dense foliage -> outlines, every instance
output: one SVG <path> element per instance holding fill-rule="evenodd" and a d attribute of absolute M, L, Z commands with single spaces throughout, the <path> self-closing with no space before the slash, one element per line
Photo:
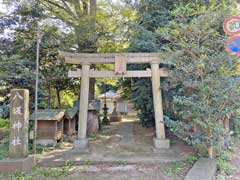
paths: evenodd
<path fill-rule="evenodd" d="M 237 57 L 227 55 L 224 51 L 224 47 L 226 36 L 222 29 L 222 22 L 226 17 L 234 12 L 234 2 L 226 1 L 219 2 L 217 1 L 204 2 L 204 3 L 185 1 L 180 2 L 163 6 L 159 2 L 153 1 L 141 1 L 140 5 L 138 9 L 139 14 L 138 30 L 134 32 L 129 50 L 135 52 L 170 51 L 172 52 L 179 51 L 183 52 L 172 61 L 166 62 L 172 71 L 173 76 L 162 82 L 162 88 L 165 101 L 166 125 L 181 138 L 191 144 L 218 147 L 223 143 L 222 137 L 228 136 L 224 130 L 223 123 L 224 119 L 232 117 L 232 121 L 237 122 L 236 112 L 239 105 L 240 81 L 239 76 L 236 69 L 237 65 Z M 135 106 L 140 112 L 139 116 L 144 125 L 147 126 L 154 124 L 153 110 L 150 81 L 145 81 L 136 79 L 133 84 L 129 81 L 123 82 L 123 89 L 127 89 L 128 95 L 135 103 Z M 128 89 L 130 83 L 133 87 Z"/>
<path fill-rule="evenodd" d="M 11 88 L 25 88 L 30 90 L 31 104 L 33 107 L 35 76 L 36 42 L 37 21 L 45 16 L 42 11 L 36 12 L 36 3 L 31 4 L 22 2 L 19 6 L 16 6 L 13 12 L 1 17 L 2 22 L 6 22 L 5 27 L 6 31 L 13 32 L 6 36 L 2 36 L 1 39 L 7 43 L 1 47 L 1 62 L 2 66 L 0 67 L 1 79 L 1 97 L 6 97 L 1 100 L 6 106 L 8 103 L 8 99 L 6 95 L 9 93 Z M 39 108 L 51 107 L 51 104 L 56 104 L 55 107 L 61 107 L 60 98 L 53 99 L 49 91 L 54 91 L 59 95 L 61 91 L 66 90 L 72 86 L 73 82 L 69 79 L 66 78 L 68 67 L 57 59 L 57 55 L 59 48 L 64 47 L 68 49 L 71 39 L 67 34 L 59 30 L 57 26 L 44 23 L 41 28 L 40 66 L 40 73 Z M 58 104 L 53 102 L 56 100 Z"/>

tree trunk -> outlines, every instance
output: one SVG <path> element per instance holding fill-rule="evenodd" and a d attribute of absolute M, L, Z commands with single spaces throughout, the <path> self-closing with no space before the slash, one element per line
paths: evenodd
<path fill-rule="evenodd" d="M 89 42 L 89 48 L 93 54 L 97 52 L 97 48 L 96 41 L 97 43 L 96 28 L 95 26 L 96 22 L 96 6 L 97 0 L 90 0 L 90 14 L 89 12 L 90 19 L 89 26 L 91 30 L 92 34 L 91 34 L 92 36 Z M 98 118 L 96 114 L 90 114 L 89 112 L 88 122 L 87 127 L 88 125 L 88 132 L 97 132 L 99 129 Z M 95 78 L 90 78 L 89 91 L 89 100 L 93 100 L 94 99 L 95 89 Z M 95 65 L 92 65 L 91 68 L 94 69 L 95 67 Z"/>
<path fill-rule="evenodd" d="M 90 0 L 90 12 L 91 20 L 90 25 L 93 31 L 93 34 L 92 35 L 94 40 L 93 40 L 91 45 L 93 53 L 96 53 L 97 52 L 96 39 L 97 39 L 96 36 L 96 26 L 95 28 L 96 20 L 96 12 L 97 0 Z M 90 89 L 89 100 L 93 100 L 94 99 L 95 89 L 95 78 L 91 78 L 90 81 L 90 87 L 89 87 Z M 95 65 L 93 65 L 92 68 L 95 68 Z"/>
<path fill-rule="evenodd" d="M 77 27 L 74 27 L 76 38 L 76 39 L 78 46 L 78 52 L 81 53 L 96 53 L 97 51 L 97 40 L 96 25 L 95 27 L 96 21 L 96 5 L 97 1 L 95 0 L 83 0 L 82 3 L 83 11 L 84 13 L 83 20 L 87 20 L 83 22 L 88 23 L 86 24 L 87 28 L 87 33 L 82 27 L 78 25 L 75 26 Z M 91 132 L 97 132 L 98 130 L 98 118 L 93 118 L 92 116 L 88 118 L 88 123 L 87 125 Z M 93 100 L 94 99 L 95 89 L 95 78 L 90 78 L 89 87 L 89 100 Z M 94 69 L 96 65 L 91 65 L 90 69 Z M 87 2 L 89 2 L 90 9 L 88 6 Z"/>
<path fill-rule="evenodd" d="M 87 0 L 84 0 L 82 1 L 83 5 L 83 12 L 86 16 L 88 13 L 88 4 Z"/>
<path fill-rule="evenodd" d="M 52 99 L 51 92 L 51 86 L 49 84 L 48 89 L 48 109 L 51 109 L 51 97 Z"/>
<path fill-rule="evenodd" d="M 95 80 L 96 82 L 95 78 L 90 78 L 89 91 L 89 100 L 93 100 L 95 95 Z"/>
<path fill-rule="evenodd" d="M 213 134 L 212 129 L 209 129 L 208 132 L 208 138 L 210 139 L 210 143 L 208 147 L 208 152 L 209 158 L 214 158 L 215 154 L 214 154 L 213 139 Z"/>
<path fill-rule="evenodd" d="M 61 98 L 60 93 L 62 91 L 57 88 L 56 89 L 57 95 L 58 104 L 58 108 L 61 109 L 62 108 L 61 103 Z"/>
<path fill-rule="evenodd" d="M 97 0 L 91 0 L 89 1 L 90 7 L 89 12 L 88 9 L 87 1 L 85 0 L 86 1 L 82 1 L 83 5 L 83 11 L 84 11 L 86 16 L 88 16 L 87 19 L 88 17 L 90 21 L 88 22 L 89 30 L 91 34 L 91 36 L 90 38 L 85 40 L 85 42 L 84 43 L 81 39 L 79 42 L 80 37 L 84 36 L 85 35 L 80 33 L 85 33 L 78 30 L 82 28 L 80 27 L 75 27 L 75 32 L 78 43 L 78 52 L 81 53 L 95 53 L 97 52 L 96 39 L 96 32 L 95 28 L 96 18 L 96 6 Z M 93 100 L 94 99 L 95 89 L 95 78 L 90 78 L 89 91 L 89 100 Z M 95 65 L 91 65 L 91 69 L 95 69 Z"/>
<path fill-rule="evenodd" d="M 214 150 L 213 146 L 209 146 L 208 149 L 208 154 L 209 158 L 214 158 Z"/>

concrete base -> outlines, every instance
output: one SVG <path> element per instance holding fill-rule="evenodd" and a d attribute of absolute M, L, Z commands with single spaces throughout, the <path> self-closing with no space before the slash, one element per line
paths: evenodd
<path fill-rule="evenodd" d="M 30 156 L 27 156 L 29 157 L 18 159 L 9 159 L 1 160 L 0 163 L 0 173 L 14 173 L 21 172 L 30 173 L 34 164 L 34 158 Z"/>
<path fill-rule="evenodd" d="M 77 151 L 79 150 L 80 151 L 88 149 L 88 139 L 76 139 L 78 140 L 74 140 L 73 145 L 73 149 Z"/>
<path fill-rule="evenodd" d="M 153 144 L 156 149 L 166 149 L 170 148 L 170 141 L 167 139 L 162 139 L 154 138 L 153 140 Z"/>

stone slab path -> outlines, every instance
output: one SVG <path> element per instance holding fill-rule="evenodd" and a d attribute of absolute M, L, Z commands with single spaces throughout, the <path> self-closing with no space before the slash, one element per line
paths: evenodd
<path fill-rule="evenodd" d="M 196 162 L 187 174 L 184 180 L 212 180 L 214 179 L 217 167 L 215 159 L 205 158 L 202 157 Z"/>
<path fill-rule="evenodd" d="M 133 122 L 124 122 L 119 125 L 119 130 L 118 128 L 117 134 L 121 136 L 121 139 L 119 143 L 120 145 L 124 145 L 135 144 L 134 140 L 133 129 Z"/>
<path fill-rule="evenodd" d="M 88 167 L 78 166 L 74 167 L 74 168 L 71 174 L 75 174 L 69 177 L 68 178 L 68 179 L 93 180 L 174 180 L 160 171 L 161 167 L 161 165 L 147 165 L 149 166 L 143 165 L 119 165 L 117 166 L 92 166 Z M 182 180 L 182 177 L 177 179 Z M 61 180 L 61 177 L 57 179 Z"/>

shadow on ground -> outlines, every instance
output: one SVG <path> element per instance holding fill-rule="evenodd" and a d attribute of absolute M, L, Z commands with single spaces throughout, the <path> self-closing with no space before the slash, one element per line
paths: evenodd
<path fill-rule="evenodd" d="M 38 155 L 38 165 L 42 167 L 51 167 L 62 166 L 67 161 L 71 161 L 74 165 L 87 164 L 110 163 L 125 163 L 129 164 L 140 163 L 161 163 L 181 161 L 185 160 L 189 155 L 193 154 L 193 149 L 182 142 L 175 137 L 168 135 L 171 139 L 171 149 L 166 149 L 156 150 L 152 145 L 152 140 L 155 135 L 154 128 L 143 128 L 135 119 L 131 118 L 126 118 L 121 122 L 110 123 L 112 125 L 103 127 L 102 131 L 96 134 L 89 134 L 89 145 L 90 153 L 86 154 L 77 154 L 72 151 L 72 144 L 68 143 L 62 143 L 61 149 L 57 149 L 43 155 Z"/>

